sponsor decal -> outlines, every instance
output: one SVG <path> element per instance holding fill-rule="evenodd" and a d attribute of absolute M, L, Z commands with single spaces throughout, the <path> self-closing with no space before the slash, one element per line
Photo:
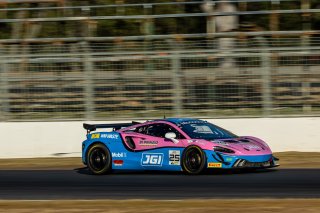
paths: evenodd
<path fill-rule="evenodd" d="M 91 135 L 91 139 L 99 139 L 100 137 L 100 133 L 95 133 Z"/>
<path fill-rule="evenodd" d="M 123 160 L 113 160 L 114 167 L 115 166 L 122 166 L 123 164 Z"/>
<path fill-rule="evenodd" d="M 221 168 L 222 167 L 222 163 L 217 163 L 209 162 L 207 166 L 209 168 Z"/>
<path fill-rule="evenodd" d="M 198 142 L 197 140 L 187 140 L 187 143 L 191 143 Z"/>
<path fill-rule="evenodd" d="M 204 126 L 196 125 L 191 125 L 193 128 L 194 126 L 194 128 L 193 132 L 197 133 L 206 134 L 213 134 L 213 133 L 209 126 L 203 125 Z"/>
<path fill-rule="evenodd" d="M 232 162 L 233 160 L 233 158 L 227 157 L 226 160 L 228 162 Z"/>
<path fill-rule="evenodd" d="M 180 150 L 169 150 L 169 165 L 180 165 Z"/>
<path fill-rule="evenodd" d="M 118 139 L 119 137 L 119 135 L 115 134 L 101 134 L 101 138 L 114 139 Z"/>
<path fill-rule="evenodd" d="M 230 144 L 224 141 L 213 141 L 216 143 L 220 145 L 223 145 L 228 146 Z"/>
<path fill-rule="evenodd" d="M 141 165 L 144 166 L 162 166 L 163 160 L 163 154 L 161 153 L 143 153 L 142 156 L 141 161 Z"/>
<path fill-rule="evenodd" d="M 202 121 L 198 120 L 200 121 L 195 120 L 193 121 L 187 121 L 179 123 L 182 125 L 191 124 L 204 124 L 208 122 Z"/>
<path fill-rule="evenodd" d="M 158 145 L 158 141 L 151 141 L 145 140 L 141 140 L 139 143 L 139 145 L 144 146 L 157 146 Z"/>
<path fill-rule="evenodd" d="M 256 145 L 252 145 L 248 144 L 250 145 L 243 145 L 243 148 L 251 150 L 257 149 L 261 149 L 262 148 Z"/>
<path fill-rule="evenodd" d="M 194 140 L 187 140 L 187 142 L 188 144 L 193 143 L 197 143 L 201 145 L 205 145 L 206 143 L 202 141 Z"/>
<path fill-rule="evenodd" d="M 127 153 L 123 152 L 113 152 L 112 155 L 113 158 L 116 158 L 114 157 L 119 158 L 123 158 L 127 157 Z"/>

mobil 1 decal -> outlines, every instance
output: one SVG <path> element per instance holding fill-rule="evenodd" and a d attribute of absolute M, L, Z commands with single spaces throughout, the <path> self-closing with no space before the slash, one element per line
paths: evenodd
<path fill-rule="evenodd" d="M 180 150 L 169 150 L 169 165 L 180 165 Z"/>

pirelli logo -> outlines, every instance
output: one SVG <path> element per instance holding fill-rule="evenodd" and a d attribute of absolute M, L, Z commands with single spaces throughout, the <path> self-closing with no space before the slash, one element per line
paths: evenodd
<path fill-rule="evenodd" d="M 209 168 L 221 168 L 222 167 L 222 163 L 217 163 L 209 162 L 207 166 Z"/>

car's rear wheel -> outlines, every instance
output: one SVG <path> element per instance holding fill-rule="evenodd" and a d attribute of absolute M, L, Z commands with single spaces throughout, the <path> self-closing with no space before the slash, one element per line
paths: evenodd
<path fill-rule="evenodd" d="M 204 169 L 206 164 L 206 156 L 202 149 L 200 147 L 196 146 L 188 146 L 183 153 L 182 160 L 182 170 L 188 174 L 197 174 L 201 173 Z"/>
<path fill-rule="evenodd" d="M 88 161 L 87 165 L 92 173 L 95 174 L 99 175 L 104 174 L 111 172 L 111 164 L 112 160 L 111 157 L 110 152 L 107 147 L 102 144 L 95 144 L 89 148 L 87 157 Z"/>

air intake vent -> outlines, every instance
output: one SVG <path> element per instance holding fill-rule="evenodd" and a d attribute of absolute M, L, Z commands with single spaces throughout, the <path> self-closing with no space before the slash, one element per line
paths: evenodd
<path fill-rule="evenodd" d="M 236 153 L 232 150 L 227 148 L 217 146 L 212 149 L 216 152 L 227 153 Z"/>
<path fill-rule="evenodd" d="M 238 141 L 236 140 L 224 140 L 224 142 L 233 143 L 238 143 Z"/>
<path fill-rule="evenodd" d="M 240 139 L 239 141 L 246 143 L 251 142 L 247 139 Z"/>

